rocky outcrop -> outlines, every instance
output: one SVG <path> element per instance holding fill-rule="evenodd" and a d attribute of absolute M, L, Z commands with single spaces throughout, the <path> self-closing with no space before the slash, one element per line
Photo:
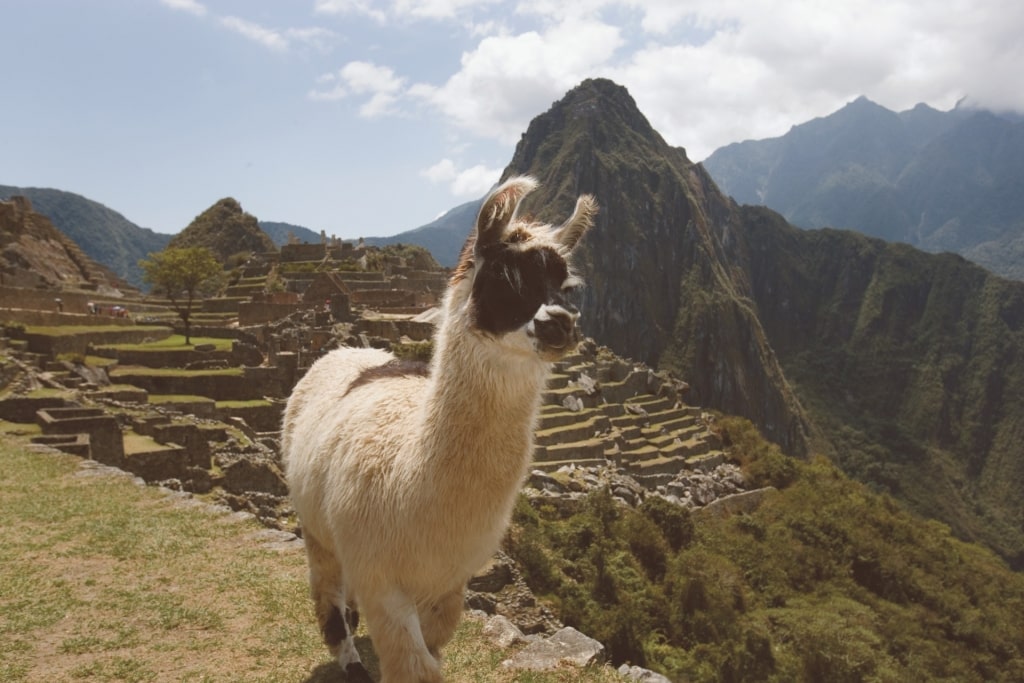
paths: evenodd
<path fill-rule="evenodd" d="M 100 284 L 113 288 L 119 285 L 115 276 L 84 254 L 76 244 L 57 229 L 47 217 L 33 210 L 31 202 L 23 196 L 16 196 L 7 201 L 0 201 L 0 285 L 33 288 L 52 288 L 88 286 L 95 287 Z M 59 297 L 52 301 L 53 310 L 63 309 Z"/>

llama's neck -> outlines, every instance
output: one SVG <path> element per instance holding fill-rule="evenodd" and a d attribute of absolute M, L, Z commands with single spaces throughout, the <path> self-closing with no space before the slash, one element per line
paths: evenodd
<path fill-rule="evenodd" d="M 515 354 L 490 343 L 481 343 L 463 330 L 443 325 L 435 341 L 435 360 L 424 410 L 424 445 L 431 461 L 449 475 L 475 480 L 474 473 L 491 478 L 494 485 L 510 486 L 521 478 L 532 454 L 532 436 L 541 396 L 550 366 L 531 354 Z"/>

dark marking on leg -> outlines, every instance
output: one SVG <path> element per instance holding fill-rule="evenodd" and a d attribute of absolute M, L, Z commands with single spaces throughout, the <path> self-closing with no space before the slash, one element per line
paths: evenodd
<path fill-rule="evenodd" d="M 354 634 L 358 628 L 360 616 L 358 611 L 354 608 L 346 608 L 346 619 L 350 632 Z"/>
<path fill-rule="evenodd" d="M 356 662 L 349 664 L 344 670 L 347 683 L 373 683 L 373 680 L 368 671 L 361 662 Z"/>
<path fill-rule="evenodd" d="M 337 646 L 348 637 L 348 633 L 345 621 L 340 611 L 336 606 L 332 606 L 331 610 L 323 624 L 322 630 L 324 642 L 327 646 L 332 648 Z"/>

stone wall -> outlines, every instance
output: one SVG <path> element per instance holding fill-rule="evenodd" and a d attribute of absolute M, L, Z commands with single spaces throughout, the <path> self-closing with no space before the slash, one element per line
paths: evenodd
<path fill-rule="evenodd" d="M 130 304 L 121 299 L 98 295 L 94 293 L 23 287 L 0 286 L 0 309 L 5 308 L 17 309 L 19 317 L 32 311 L 46 312 L 56 314 L 60 312 L 56 300 L 60 298 L 64 313 L 74 313 L 86 316 L 89 314 L 88 303 L 94 303 L 107 307 L 118 305 L 126 306 Z M 102 316 L 104 320 L 113 316 Z"/>
<path fill-rule="evenodd" d="M 409 307 L 417 305 L 415 292 L 407 290 L 385 289 L 387 290 L 356 290 L 351 293 L 352 304 L 374 307 Z"/>
<path fill-rule="evenodd" d="M 131 329 L 105 331 L 95 330 L 57 336 L 51 335 L 27 333 L 11 336 L 24 339 L 28 342 L 28 351 L 55 357 L 60 354 L 65 353 L 86 355 L 90 346 L 114 343 L 140 343 L 148 339 L 164 339 L 173 332 L 170 328 L 159 326 L 139 326 Z"/>
<path fill-rule="evenodd" d="M 239 326 L 247 326 L 258 325 L 279 320 L 300 310 L 306 310 L 312 306 L 299 303 L 295 304 L 260 302 L 247 302 L 239 304 L 238 310 Z"/>
<path fill-rule="evenodd" d="M 105 414 L 101 408 L 50 408 L 39 410 L 36 414 L 38 423 L 44 435 L 89 434 L 90 457 L 99 462 L 121 468 L 124 463 L 124 453 L 123 436 L 119 425 L 115 417 Z"/>

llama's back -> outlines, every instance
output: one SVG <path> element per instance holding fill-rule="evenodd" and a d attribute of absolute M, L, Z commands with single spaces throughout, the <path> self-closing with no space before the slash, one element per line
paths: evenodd
<path fill-rule="evenodd" d="M 384 365 L 395 358 L 391 353 L 376 349 L 343 348 L 331 352 L 314 363 L 294 388 L 285 408 L 282 433 L 282 460 L 287 472 L 292 472 L 312 456 L 315 449 L 311 447 L 324 426 L 333 422 L 332 418 L 343 404 L 343 400 L 353 382 L 367 369 Z"/>

